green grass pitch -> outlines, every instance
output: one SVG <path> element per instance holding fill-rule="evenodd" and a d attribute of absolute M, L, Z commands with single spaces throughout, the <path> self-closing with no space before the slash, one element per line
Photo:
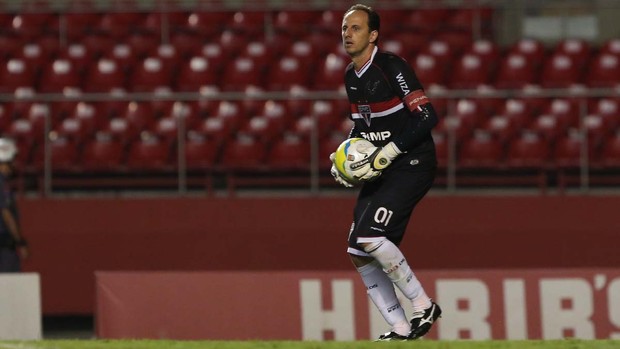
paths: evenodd
<path fill-rule="evenodd" d="M 379 343 L 368 341 L 343 342 L 329 341 L 324 342 L 304 341 L 182 341 L 160 340 L 43 340 L 39 341 L 0 341 L 0 349 L 372 349 L 384 347 L 395 348 L 436 349 L 585 349 L 620 349 L 620 340 L 555 340 L 499 341 L 419 341 L 384 343 Z"/>

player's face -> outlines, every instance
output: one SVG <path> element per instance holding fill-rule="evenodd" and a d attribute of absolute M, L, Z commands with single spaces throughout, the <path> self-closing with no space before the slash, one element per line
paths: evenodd
<path fill-rule="evenodd" d="M 343 19 L 342 26 L 342 35 L 344 50 L 352 57 L 359 56 L 369 48 L 370 42 L 376 40 L 377 31 L 369 32 L 368 21 L 368 15 L 365 11 L 356 10 L 346 14 Z"/>

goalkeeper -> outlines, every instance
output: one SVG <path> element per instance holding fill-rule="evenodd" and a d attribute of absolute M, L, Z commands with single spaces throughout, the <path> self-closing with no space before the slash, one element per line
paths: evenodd
<path fill-rule="evenodd" d="M 379 341 L 396 341 L 417 339 L 426 334 L 441 313 L 439 306 L 431 300 L 416 277 L 399 247 L 414 207 L 422 199 L 432 186 L 436 170 L 436 156 L 431 130 L 438 122 L 437 116 L 414 72 L 406 61 L 398 56 L 378 49 L 380 21 L 379 15 L 370 7 L 363 5 L 355 5 L 345 12 L 342 23 L 342 37 L 344 48 L 352 60 L 345 72 L 345 85 L 351 108 L 351 118 L 355 122 L 349 137 L 362 137 L 372 142 L 374 146 L 364 150 L 368 157 L 360 162 L 351 164 L 355 177 L 364 182 L 354 209 L 354 217 L 350 232 L 348 252 L 367 288 L 367 293 L 391 328 L 390 332 L 380 336 Z M 395 286 L 412 302 L 413 312 L 409 321 L 395 293 Z M 348 187 L 353 186 L 332 167 L 332 174 L 338 182 Z"/>

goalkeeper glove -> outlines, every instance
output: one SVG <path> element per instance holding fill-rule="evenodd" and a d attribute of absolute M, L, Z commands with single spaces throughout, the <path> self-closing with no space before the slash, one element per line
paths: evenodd
<path fill-rule="evenodd" d="M 363 181 L 369 181 L 380 175 L 385 168 L 391 164 L 392 160 L 402 153 L 392 141 L 383 147 L 372 147 L 367 150 L 371 151 L 370 155 L 364 159 L 351 164 L 354 173 L 357 178 Z"/>
<path fill-rule="evenodd" d="M 335 157 L 335 153 L 331 153 L 329 157 L 332 162 L 332 164 L 330 172 L 331 174 L 334 178 L 336 182 L 348 188 L 354 187 L 353 186 L 353 184 L 349 183 L 338 171 L 334 163 Z"/>
<path fill-rule="evenodd" d="M 402 153 L 394 143 L 395 142 L 391 142 L 382 147 L 377 148 L 368 158 L 373 169 L 381 171 L 388 167 L 396 157 Z"/>

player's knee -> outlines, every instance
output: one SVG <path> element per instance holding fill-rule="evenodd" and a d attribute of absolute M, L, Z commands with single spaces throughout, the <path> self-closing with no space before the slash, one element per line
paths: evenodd
<path fill-rule="evenodd" d="M 379 237 L 375 238 L 368 238 L 358 239 L 358 245 L 359 245 L 363 248 L 365 252 L 372 255 L 372 253 L 382 246 L 387 240 L 385 237 Z"/>

